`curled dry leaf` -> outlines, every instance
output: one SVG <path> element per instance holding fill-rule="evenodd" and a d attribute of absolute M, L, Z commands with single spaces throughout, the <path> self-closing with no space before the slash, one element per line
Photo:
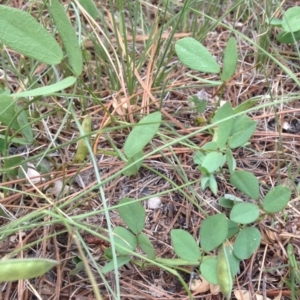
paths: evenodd
<path fill-rule="evenodd" d="M 220 286 L 218 285 L 210 284 L 210 291 L 212 295 L 216 295 L 220 293 Z"/>
<path fill-rule="evenodd" d="M 56 196 L 57 197 L 61 195 L 62 196 L 63 196 L 68 192 L 69 188 L 69 186 L 62 184 L 64 183 L 60 180 L 58 180 L 54 182 L 54 186 L 50 188 L 49 188 L 47 192 Z"/>
<path fill-rule="evenodd" d="M 210 290 L 210 283 L 207 281 L 200 275 L 200 279 L 196 279 L 192 280 L 190 286 L 190 290 L 194 293 L 204 293 Z"/>
<path fill-rule="evenodd" d="M 40 182 L 42 178 L 41 179 L 41 175 L 36 169 L 32 163 L 28 163 L 28 168 L 26 174 L 26 175 L 30 180 L 33 184 L 36 184 Z"/>
<path fill-rule="evenodd" d="M 238 300 L 252 300 L 252 297 L 250 292 L 246 290 L 234 290 L 234 294 L 237 299 Z M 269 298 L 265 298 L 261 295 L 256 294 L 256 298 L 257 300 L 261 300 L 265 299 L 268 300 L 272 300 Z"/>

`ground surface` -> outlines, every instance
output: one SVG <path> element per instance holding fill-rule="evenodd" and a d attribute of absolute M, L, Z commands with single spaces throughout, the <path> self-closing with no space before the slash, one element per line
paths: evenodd
<path fill-rule="evenodd" d="M 188 76 L 187 73 L 209 80 L 219 80 L 218 76 L 192 72 L 179 63 L 174 51 L 174 44 L 178 38 L 186 36 L 202 37 L 204 46 L 221 62 L 226 43 L 232 32 L 222 25 L 218 25 L 192 10 L 185 15 L 186 25 L 181 24 L 174 33 L 171 28 L 165 28 L 158 40 L 154 41 L 150 28 L 157 32 L 171 17 L 171 13 L 164 14 L 158 10 L 165 9 L 164 3 L 137 2 L 149 26 L 148 34 L 138 27 L 134 30 L 128 18 L 132 5 L 125 10 L 128 45 L 117 43 L 113 19 L 118 17 L 106 1 L 95 1 L 103 13 L 112 45 L 120 50 L 118 60 L 108 44 L 109 56 L 102 54 L 97 37 L 104 39 L 101 31 L 89 38 L 85 27 L 83 48 L 89 52 L 90 60 L 85 63 L 84 72 L 76 91 L 67 90 L 62 94 L 41 99 L 31 106 L 30 111 L 43 117 L 33 123 L 35 145 L 22 146 L 12 143 L 9 150 L 11 154 L 21 155 L 36 165 L 42 161 L 49 166 L 51 175 L 46 182 L 33 184 L 24 178 L 10 177 L 0 183 L 3 188 L 1 207 L 8 215 L 0 219 L 3 230 L 0 247 L 2 257 L 14 253 L 21 257 L 47 257 L 61 261 L 61 266 L 36 279 L 0 284 L 0 299 L 96 299 L 92 286 L 97 283 L 103 299 L 114 299 L 107 286 L 116 291 L 114 271 L 101 278 L 96 268 L 107 264 L 103 254 L 110 245 L 107 230 L 109 222 L 112 227 L 124 225 L 116 209 L 111 209 L 107 220 L 99 187 L 103 189 L 107 207 L 114 207 L 123 198 L 141 199 L 146 211 L 146 224 L 143 232 L 150 238 L 158 257 L 167 258 L 175 257 L 170 240 L 170 230 L 180 228 L 187 230 L 197 239 L 204 216 L 198 206 L 210 215 L 223 210 L 216 200 L 226 193 L 236 193 L 228 183 L 226 175 L 218 177 L 218 196 L 214 196 L 209 189 L 201 191 L 199 179 L 201 174 L 192 160 L 195 151 L 213 138 L 208 132 L 199 132 L 200 126 L 197 122 L 197 114 L 187 98 L 198 93 L 209 102 L 204 117 L 209 118 L 218 99 L 217 88 L 207 86 Z M 285 121 L 291 124 L 299 119 L 299 87 L 275 62 L 267 58 L 260 68 L 256 67 L 259 59 L 256 46 L 261 40 L 265 8 L 246 0 L 226 15 L 226 11 L 234 6 L 235 1 L 219 1 L 212 10 L 211 5 L 195 5 L 197 12 L 215 12 L 211 16 L 238 31 L 234 35 L 237 40 L 239 59 L 236 75 L 226 84 L 222 100 L 230 101 L 234 107 L 251 98 L 258 99 L 257 109 L 247 114 L 259 123 L 248 147 L 240 148 L 234 152 L 238 168 L 251 171 L 261 181 L 261 195 L 279 183 L 288 184 L 293 190 L 292 200 L 284 212 L 271 218 L 267 217 L 256 225 L 263 236 L 261 246 L 251 258 L 241 263 L 240 270 L 234 284 L 234 289 L 244 289 L 253 295 L 258 292 L 272 299 L 291 299 L 291 289 L 286 282 L 290 275 L 285 245 L 292 239 L 296 258 L 300 255 L 298 186 L 300 134 L 297 130 L 284 130 L 281 126 Z M 129 263 L 119 269 L 120 299 L 189 299 L 177 277 L 158 267 Z M 121 174 L 124 163 L 117 154 L 117 148 L 121 151 L 130 129 L 125 124 L 137 122 L 142 114 L 155 111 L 161 108 L 164 121 L 159 133 L 144 150 L 145 155 L 161 146 L 194 132 L 194 136 L 167 147 L 145 159 L 144 164 L 137 175 L 128 177 Z M 97 165 L 97 171 L 90 160 L 74 165 L 72 159 L 76 150 L 76 142 L 71 142 L 80 132 L 71 116 L 65 119 L 70 99 L 79 120 L 90 112 L 94 131 L 105 128 L 99 136 L 96 132 L 92 137 Z M 3 85 L 13 93 L 27 88 L 27 73 L 18 54 L 7 50 L 9 55 L 3 53 L 2 68 L 7 73 Z M 295 46 L 278 44 L 274 37 L 275 29 L 270 29 L 268 51 L 295 74 L 299 74 L 299 57 Z M 118 79 L 110 63 L 109 54 L 113 65 L 123 60 L 126 66 L 128 57 L 120 55 L 125 45 L 135 53 L 132 70 L 124 70 Z M 53 75 L 43 73 L 48 67 L 43 65 L 30 74 L 39 80 L 34 85 L 46 85 Z M 51 182 L 61 180 L 66 188 L 58 197 L 44 188 Z M 11 1 L 8 5 L 29 11 L 30 7 L 36 17 L 41 3 L 32 6 L 24 1 Z M 194 293 L 194 299 L 222 299 L 221 293 L 212 294 L 208 289 L 204 294 Z M 155 196 L 160 197 L 162 205 L 157 209 L 148 208 L 148 199 Z M 171 2 L 169 9 L 174 15 L 179 14 L 184 4 Z M 186 283 L 190 283 L 192 268 L 178 271 Z M 78 259 L 85 256 L 91 274 L 80 268 Z M 50 211 L 53 206 L 59 207 L 61 214 L 54 216 L 40 211 Z M 277 111 L 279 128 L 271 126 Z M 276 107 L 271 105 L 272 101 L 287 100 Z M 198 34 L 201 23 L 208 34 Z M 8 62 L 8 56 L 14 60 L 15 70 Z M 127 105 L 130 96 L 133 104 L 129 110 Z M 140 60 L 146 48 L 148 52 L 144 60 Z M 136 44 L 132 44 L 132 37 L 136 37 Z M 288 0 L 284 5 L 284 11 L 289 5 Z M 100 184 L 96 172 L 102 177 Z M 42 10 L 43 16 L 47 17 L 47 12 Z M 87 26 L 86 18 L 81 20 Z M 62 217 L 72 221 L 64 222 Z"/>

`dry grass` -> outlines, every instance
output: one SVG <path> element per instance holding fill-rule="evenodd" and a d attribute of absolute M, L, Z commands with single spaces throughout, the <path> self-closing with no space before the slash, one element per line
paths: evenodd
<path fill-rule="evenodd" d="M 11 152 L 22 153 L 23 157 L 35 163 L 42 159 L 47 161 L 51 168 L 50 178 L 54 182 L 61 179 L 68 188 L 65 194 L 56 198 L 44 189 L 48 182 L 31 185 L 27 179 L 11 179 L 0 184 L 5 192 L 0 202 L 10 218 L 0 218 L 3 234 L 1 240 L 1 258 L 12 253 L 22 257 L 48 257 L 61 261 L 61 266 L 36 279 L 0 284 L 0 299 L 96 299 L 89 276 L 84 269 L 75 274 L 69 273 L 77 267 L 74 259 L 84 253 L 92 274 L 104 299 L 114 299 L 107 286 L 116 291 L 119 284 L 119 299 L 189 299 L 178 279 L 165 270 L 153 265 L 128 264 L 119 270 L 117 285 L 115 274 L 105 275 L 106 284 L 94 265 L 101 267 L 105 264 L 104 252 L 110 245 L 107 227 L 109 222 L 112 227 L 124 225 L 115 209 L 120 199 L 127 197 L 141 200 L 147 210 L 145 232 L 154 246 L 158 257 L 175 257 L 170 240 L 170 229 L 182 228 L 188 231 L 197 239 L 200 226 L 205 216 L 221 210 L 216 200 L 225 193 L 236 193 L 225 179 L 218 177 L 219 193 L 217 198 L 208 190 L 201 191 L 199 181 L 200 174 L 193 162 L 193 155 L 197 148 L 211 140 L 211 135 L 206 132 L 200 132 L 194 121 L 197 115 L 188 101 L 188 97 L 204 89 L 210 102 L 205 114 L 208 118 L 217 100 L 216 87 L 205 87 L 186 74 L 200 75 L 181 66 L 173 52 L 165 57 L 164 65 L 158 65 L 168 42 L 173 43 L 180 37 L 192 35 L 191 28 L 173 33 L 165 31 L 158 35 L 161 24 L 155 18 L 160 7 L 158 3 L 143 2 L 144 12 L 155 24 L 152 35 L 137 27 L 135 39 L 135 60 L 139 61 L 148 42 L 146 59 L 142 60 L 143 65 L 135 64 L 131 71 L 130 80 L 122 72 L 127 53 L 124 47 L 132 48 L 132 35 L 128 33 L 127 44 L 113 34 L 113 17 L 108 3 L 101 1 L 106 27 L 111 29 L 109 40 L 113 47 L 104 46 L 111 51 L 103 55 L 95 46 L 106 42 L 101 28 L 91 23 L 97 31 L 93 38 L 85 40 L 85 47 L 89 51 L 91 59 L 85 66 L 85 72 L 76 93 L 82 96 L 74 99 L 72 105 L 79 120 L 89 112 L 92 117 L 94 131 L 101 129 L 101 134 L 93 134 L 94 155 L 97 163 L 97 168 L 89 161 L 79 165 L 70 164 L 75 151 L 78 129 L 72 117 L 65 118 L 69 103 L 68 96 L 48 97 L 38 101 L 32 111 L 46 117 L 33 124 L 35 132 L 35 144 L 27 147 L 11 148 Z M 268 58 L 261 69 L 256 68 L 260 30 L 258 26 L 263 16 L 263 9 L 257 6 L 247 9 L 248 15 L 242 15 L 241 7 L 221 20 L 243 34 L 237 36 L 239 59 L 237 75 L 225 86 L 223 99 L 231 102 L 234 107 L 248 99 L 256 97 L 259 101 L 257 107 L 248 114 L 258 122 L 258 127 L 248 146 L 235 151 L 237 167 L 253 172 L 262 184 L 261 195 L 280 182 L 288 184 L 293 188 L 293 198 L 284 212 L 273 217 L 266 217 L 258 226 L 263 236 L 261 247 L 250 259 L 241 263 L 241 271 L 235 281 L 235 289 L 245 289 L 254 294 L 258 292 L 272 299 L 291 299 L 291 290 L 284 282 L 290 277 L 285 246 L 292 238 L 297 259 L 300 255 L 299 216 L 299 194 L 296 188 L 299 180 L 299 133 L 293 134 L 269 129 L 268 124 L 277 115 L 280 124 L 286 119 L 299 119 L 299 86 L 273 61 Z M 124 164 L 118 156 L 116 149 L 121 149 L 130 129 L 123 122 L 135 123 L 141 115 L 161 108 L 164 121 L 159 133 L 145 150 L 148 154 L 159 148 L 163 149 L 148 156 L 138 175 L 127 177 L 120 174 Z M 268 50 L 297 77 L 299 73 L 297 52 L 294 46 L 277 45 L 271 34 Z M 218 24 L 206 36 L 203 43 L 220 62 L 231 31 Z M 22 82 L 13 69 L 6 69 L 7 87 L 12 91 L 23 90 Z M 153 196 L 161 196 L 162 208 L 155 210 L 147 209 L 147 199 Z M 193 299 L 222 299 L 220 294 L 195 294 Z M 45 86 L 49 84 L 42 68 L 35 72 Z M 189 284 L 191 269 L 180 270 L 181 277 Z M 20 57 L 15 53 L 9 52 L 16 65 L 20 67 Z M 190 12 L 191 22 L 201 22 L 201 16 Z M 227 0 L 220 12 L 219 18 L 233 3 Z M 202 79 L 219 80 L 217 76 L 201 74 Z M 27 9 L 25 3 L 11 2 L 12 6 Z M 109 220 L 105 217 L 104 199 L 109 209 Z M 111 74 L 107 72 L 113 65 L 117 68 Z M 97 169 L 101 178 L 100 184 L 95 174 Z M 161 71 L 165 73 L 162 81 L 158 79 Z M 189 139 L 179 139 L 194 132 Z M 99 187 L 103 189 L 105 200 L 99 192 Z M 47 212 L 54 207 L 56 215 Z M 107 60 L 99 63 L 102 54 Z M 72 221 L 65 222 L 61 220 L 62 216 Z M 174 5 L 174 11 L 179 10 L 181 6 Z M 272 101 L 282 101 L 274 107 Z M 133 30 L 128 22 L 128 31 Z M 159 36 L 158 40 L 153 39 L 153 35 Z M 243 35 L 254 42 L 243 39 Z M 16 225 L 19 219 L 21 228 Z M 120 52 L 111 50 L 119 48 Z"/>

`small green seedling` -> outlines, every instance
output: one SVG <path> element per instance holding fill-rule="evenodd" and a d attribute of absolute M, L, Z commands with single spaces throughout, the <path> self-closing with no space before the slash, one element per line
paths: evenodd
<path fill-rule="evenodd" d="M 125 264 L 131 260 L 129 254 L 135 250 L 138 245 L 150 259 L 155 259 L 155 251 L 147 235 L 143 234 L 142 231 L 145 225 L 145 220 L 146 214 L 145 210 L 141 204 L 129 198 L 124 198 L 120 201 L 118 211 L 122 219 L 128 227 L 128 229 L 120 226 L 114 228 L 114 241 L 118 255 L 117 260 L 118 268 Z M 111 261 L 103 267 L 102 272 L 106 273 L 114 269 L 114 263 L 115 262 Z M 110 254 L 111 250 L 108 248 L 106 256 L 111 259 Z"/>
<path fill-rule="evenodd" d="M 124 148 L 124 152 L 127 159 L 125 167 L 126 168 L 123 172 L 124 175 L 129 176 L 137 174 L 143 162 L 143 148 L 150 142 L 157 132 L 159 128 L 161 121 L 161 112 L 155 112 L 148 115 L 141 120 L 137 123 L 129 134 L 125 142 Z"/>
<path fill-rule="evenodd" d="M 209 187 L 216 196 L 218 191 L 218 186 L 216 178 L 217 174 L 222 173 L 223 166 L 227 163 L 228 169 L 231 175 L 235 171 L 236 163 L 231 150 L 244 146 L 249 140 L 256 128 L 256 122 L 251 120 L 247 115 L 239 115 L 235 117 L 235 115 L 252 106 L 254 103 L 248 103 L 233 109 L 230 103 L 227 102 L 219 108 L 215 109 L 213 117 L 211 119 L 212 124 L 215 124 L 213 138 L 211 142 L 205 144 L 199 151 L 195 153 L 194 160 L 202 174 L 201 181 L 201 187 L 203 190 Z M 179 60 L 191 69 L 203 72 L 212 73 L 219 73 L 222 81 L 223 86 L 230 80 L 236 71 L 238 56 L 235 38 L 229 39 L 225 49 L 223 69 L 221 69 L 215 59 L 203 45 L 191 37 L 182 39 L 177 42 L 175 47 Z M 203 112 L 204 104 L 197 101 L 196 96 L 193 96 L 192 99 L 198 112 Z"/>
<path fill-rule="evenodd" d="M 259 189 L 259 184 L 257 179 L 244 171 L 235 171 L 232 176 L 233 185 L 242 192 L 251 197 L 254 203 L 244 201 L 231 195 L 226 195 L 218 201 L 220 205 L 231 209 L 228 217 L 223 213 L 219 213 L 213 216 L 209 216 L 202 222 L 199 233 L 200 249 L 193 239 L 192 235 L 185 231 L 176 229 L 171 231 L 171 238 L 175 253 L 182 259 L 190 261 L 191 263 L 200 262 L 200 272 L 207 281 L 213 284 L 219 284 L 222 292 L 227 299 L 230 299 L 233 281 L 234 278 L 239 271 L 239 265 L 241 260 L 249 259 L 259 247 L 261 240 L 261 235 L 258 229 L 253 225 L 267 214 L 276 213 L 285 208 L 291 196 L 291 192 L 289 188 L 280 185 L 270 190 L 260 204 L 257 192 Z M 218 255 L 210 254 L 213 251 L 217 251 Z M 228 202 L 233 202 L 230 206 Z M 265 214 L 261 214 L 263 210 Z M 185 242 L 180 243 L 180 240 Z"/>
<path fill-rule="evenodd" d="M 288 9 L 284 12 L 283 17 L 284 18 L 280 19 L 275 18 L 270 20 L 270 25 L 282 28 L 281 32 L 276 36 L 276 39 L 281 43 L 294 43 L 300 40 L 300 7 L 296 6 Z"/>
<path fill-rule="evenodd" d="M 114 241 L 118 255 L 116 264 L 120 267 L 132 260 L 130 256 L 139 246 L 148 258 L 169 267 L 176 268 L 183 266 L 199 266 L 199 271 L 208 282 L 219 285 L 222 292 L 226 298 L 230 299 L 233 281 L 239 270 L 240 261 L 250 258 L 259 247 L 261 240 L 261 233 L 254 225 L 267 214 L 277 213 L 285 208 L 291 196 L 291 192 L 289 188 L 280 185 L 270 190 L 259 203 L 259 182 L 252 173 L 244 171 L 234 171 L 231 177 L 231 183 L 240 191 L 252 198 L 252 202 L 246 201 L 232 195 L 227 194 L 220 198 L 219 204 L 225 208 L 230 208 L 230 214 L 219 213 L 208 217 L 202 222 L 199 233 L 200 247 L 191 234 L 181 229 L 172 229 L 171 234 L 171 240 L 174 251 L 179 258 L 157 258 L 152 244 L 148 237 L 142 231 L 145 225 L 145 211 L 142 205 L 138 202 L 128 198 L 122 199 L 119 204 L 118 211 L 122 219 L 129 228 L 119 226 L 114 229 Z M 114 269 L 114 265 L 109 248 L 105 256 L 110 260 L 103 268 L 101 272 L 106 273 Z M 294 268 L 295 274 L 299 277 L 298 270 Z M 210 253 L 217 250 L 217 256 Z"/>

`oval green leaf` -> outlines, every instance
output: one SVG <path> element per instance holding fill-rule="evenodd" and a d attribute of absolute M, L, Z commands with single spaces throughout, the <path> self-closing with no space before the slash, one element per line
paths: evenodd
<path fill-rule="evenodd" d="M 215 196 L 217 195 L 218 190 L 218 186 L 215 176 L 212 174 L 210 174 L 209 179 L 209 187 L 211 191 L 212 191 Z"/>
<path fill-rule="evenodd" d="M 259 230 L 254 227 L 249 227 L 242 229 L 237 236 L 237 237 L 234 244 L 234 253 L 237 258 L 242 259 L 248 259 L 258 248 L 260 244 L 261 240 L 261 235 L 259 231 Z"/>
<path fill-rule="evenodd" d="M 299 6 L 295 6 L 288 9 L 287 10 L 284 14 L 282 22 L 282 28 L 287 32 L 295 32 L 300 30 L 300 8 Z"/>
<path fill-rule="evenodd" d="M 63 53 L 59 45 L 52 35 L 48 33 L 46 29 L 41 26 L 31 15 L 24 11 L 4 5 L 0 5 L 0 40 L 10 48 L 24 55 L 45 63 L 53 65 L 60 63 L 63 57 Z"/>
<path fill-rule="evenodd" d="M 200 228 L 200 240 L 201 246 L 204 251 L 208 252 L 213 250 L 222 244 L 222 242 L 226 239 L 228 232 L 228 224 L 226 216 L 223 213 L 212 216 L 210 216 L 204 220 Z"/>
<path fill-rule="evenodd" d="M 255 200 L 258 200 L 259 196 L 259 183 L 256 177 L 251 173 L 247 171 L 238 170 L 233 173 L 230 178 L 230 183 L 241 191 L 243 192 L 250 197 Z"/>
<path fill-rule="evenodd" d="M 300 30 L 295 32 L 291 32 L 281 31 L 276 37 L 277 41 L 281 43 L 291 44 L 296 42 L 300 40 Z"/>
<path fill-rule="evenodd" d="M 247 143 L 253 134 L 256 128 L 256 122 L 250 119 L 248 116 L 242 115 L 243 116 L 238 116 L 234 121 L 232 128 L 232 130 L 228 139 L 228 143 L 229 147 L 233 149 L 239 147 L 243 146 L 246 142 Z"/>
<path fill-rule="evenodd" d="M 287 187 L 285 187 L 281 185 L 274 187 L 271 191 L 270 190 L 263 200 L 263 209 L 268 213 L 275 213 L 280 211 L 284 209 L 289 201 L 291 197 L 291 190 Z"/>
<path fill-rule="evenodd" d="M 137 240 L 135 236 L 128 230 L 125 228 L 121 227 L 117 227 L 113 229 L 114 237 L 114 241 L 117 252 L 122 255 L 126 255 L 133 251 L 137 246 Z"/>
<path fill-rule="evenodd" d="M 219 198 L 218 203 L 221 207 L 226 208 L 232 208 L 234 206 L 234 202 L 231 200 L 224 197 L 220 197 L 222 198 Z"/>
<path fill-rule="evenodd" d="M 210 53 L 201 43 L 190 37 L 186 37 L 176 42 L 175 46 L 175 50 L 178 57 L 181 62 L 188 67 L 195 70 L 207 73 L 220 73 L 220 68 L 218 64 L 214 58 Z"/>
<path fill-rule="evenodd" d="M 221 76 L 222 81 L 226 81 L 230 79 L 234 74 L 236 70 L 238 60 L 238 56 L 237 47 L 235 39 L 232 36 L 228 41 L 226 47 L 224 57 L 224 61 L 223 68 Z"/>
<path fill-rule="evenodd" d="M 118 256 L 120 257 L 116 257 L 117 263 L 118 268 L 119 268 L 129 262 L 132 259 L 128 256 Z M 115 265 L 113 260 L 112 260 L 103 267 L 101 271 L 102 271 L 103 274 L 107 274 L 109 272 L 114 270 L 115 269 Z"/>
<path fill-rule="evenodd" d="M 233 221 L 237 223 L 244 224 L 248 224 L 253 222 L 258 219 L 259 213 L 259 207 L 256 205 L 252 203 L 239 203 L 235 204 L 230 213 L 230 219 Z"/>
<path fill-rule="evenodd" d="M 239 232 L 239 227 L 237 223 L 233 222 L 233 221 L 228 219 L 227 222 L 228 220 L 228 230 L 227 239 L 231 239 L 234 236 Z"/>
<path fill-rule="evenodd" d="M 142 250 L 146 253 L 149 258 L 154 260 L 156 255 L 155 252 L 154 248 L 149 238 L 145 234 L 141 233 L 140 233 L 137 238 L 138 240 L 138 244 Z"/>
<path fill-rule="evenodd" d="M 60 264 L 58 263 L 60 262 L 50 259 L 34 258 L 26 259 L 9 259 L 0 261 L 0 282 L 14 281 L 17 280 L 28 279 L 38 277 L 44 274 L 54 267 Z"/>
<path fill-rule="evenodd" d="M 139 170 L 143 163 L 143 158 L 144 154 L 143 151 L 140 151 L 136 153 L 131 157 L 129 157 L 124 167 L 124 171 L 122 173 L 123 175 L 128 176 L 132 176 L 137 174 Z"/>
<path fill-rule="evenodd" d="M 222 167 L 224 161 L 223 156 L 223 154 L 219 152 L 211 152 L 206 155 L 201 165 L 201 167 L 205 168 L 207 171 L 210 174 L 218 170 Z"/>
<path fill-rule="evenodd" d="M 29 123 L 28 119 L 27 112 L 24 108 L 18 105 L 16 105 L 15 108 L 15 112 L 17 115 L 17 121 L 19 125 L 21 131 L 24 137 L 28 142 L 29 143 L 33 143 L 34 138 L 32 129 L 30 124 Z"/>
<path fill-rule="evenodd" d="M 124 149 L 125 155 L 129 158 L 135 155 L 137 152 L 142 151 L 145 146 L 150 142 L 157 132 L 161 122 L 161 112 L 155 112 L 148 115 L 138 122 L 129 134 L 125 142 Z"/>
<path fill-rule="evenodd" d="M 50 0 L 48 6 L 50 13 L 55 22 L 58 31 L 60 35 L 65 49 L 68 56 L 68 60 L 72 69 L 74 74 L 78 76 L 82 73 L 82 69 L 83 63 L 82 54 L 76 33 L 70 21 L 67 16 L 63 7 L 57 0 Z"/>
<path fill-rule="evenodd" d="M 132 199 L 128 198 L 124 198 L 118 203 L 121 205 L 126 204 L 126 205 L 118 207 L 118 211 L 122 219 L 126 224 L 129 228 L 130 230 L 136 234 L 140 233 L 143 229 L 144 228 L 145 220 L 146 215 L 145 210 L 142 205 L 138 202 L 136 202 Z"/>
<path fill-rule="evenodd" d="M 221 123 L 219 123 L 217 129 L 215 129 L 214 136 L 213 140 L 216 141 L 219 148 L 222 149 L 224 148 L 227 142 L 229 136 L 232 130 L 232 127 L 234 122 L 234 118 L 231 118 L 231 119 L 224 121 Z M 215 123 L 234 115 L 234 113 L 230 103 L 228 102 L 227 102 L 219 108 L 212 120 L 213 123 Z"/>
<path fill-rule="evenodd" d="M 230 148 L 227 148 L 226 151 L 226 160 L 228 167 L 229 173 L 232 175 L 236 168 L 236 161 Z"/>
<path fill-rule="evenodd" d="M 171 239 L 174 250 L 177 255 L 182 259 L 189 261 L 196 261 L 200 259 L 201 255 L 200 249 L 192 235 L 187 232 L 187 231 L 180 229 L 175 229 L 171 231 Z"/>
<path fill-rule="evenodd" d="M 202 262 L 200 266 L 200 271 L 202 275 L 209 283 L 217 285 L 218 284 L 217 267 L 217 263 L 218 261 L 217 256 L 207 256 L 205 257 L 204 257 Z"/>
<path fill-rule="evenodd" d="M 98 9 L 95 3 L 95 1 L 91 0 L 78 0 L 78 1 L 87 12 L 93 19 L 96 19 L 98 16 Z"/>

